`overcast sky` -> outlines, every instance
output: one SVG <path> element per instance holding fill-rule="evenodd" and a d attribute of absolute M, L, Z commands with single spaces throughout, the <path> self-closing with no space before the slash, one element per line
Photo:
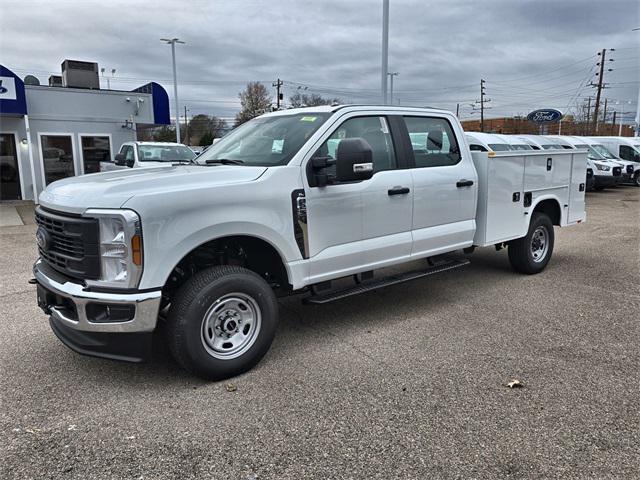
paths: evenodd
<path fill-rule="evenodd" d="M 248 81 L 262 81 L 273 91 L 272 82 L 281 77 L 287 98 L 300 88 L 312 93 L 341 98 L 345 102 L 375 103 L 380 101 L 381 34 L 382 0 L 277 0 L 190 1 L 84 0 L 70 1 L 0 0 L 0 62 L 21 76 L 34 73 L 45 84 L 50 74 L 60 74 L 60 64 L 65 58 L 97 62 L 108 71 L 117 69 L 110 88 L 129 90 L 149 81 L 158 81 L 172 95 L 170 47 L 160 42 L 161 37 L 178 37 L 187 43 L 177 47 L 178 79 L 180 104 L 189 107 L 189 116 L 204 113 L 231 118 L 239 108 L 238 93 Z M 542 107 L 570 109 L 596 91 L 588 83 L 594 82 L 598 50 L 616 48 L 606 55 L 616 61 L 607 63 L 605 81 L 611 85 L 604 93 L 616 110 L 635 113 L 625 115 L 631 122 L 635 114 L 640 83 L 640 32 L 631 30 L 640 27 L 640 2 L 636 0 L 390 0 L 390 31 L 389 70 L 400 72 L 395 79 L 395 100 L 408 105 L 429 105 L 453 110 L 461 103 L 461 118 L 477 118 L 470 105 L 479 98 L 479 79 L 486 79 L 486 93 L 491 100 L 487 117 L 520 114 Z"/>

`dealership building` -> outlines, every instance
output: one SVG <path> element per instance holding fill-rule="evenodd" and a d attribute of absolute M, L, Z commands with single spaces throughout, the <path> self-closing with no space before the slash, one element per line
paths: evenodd
<path fill-rule="evenodd" d="M 98 64 L 66 60 L 62 64 L 62 75 L 49 77 L 48 85 L 44 86 L 33 76 L 27 76 L 24 80 L 0 64 L 0 200 L 37 200 L 39 194 L 49 183 L 66 177 L 91 173 L 99 171 L 99 161 L 112 160 L 122 142 L 135 141 L 137 125 L 161 125 L 170 123 L 168 95 L 164 88 L 153 82 L 130 91 L 105 90 L 100 88 Z"/>

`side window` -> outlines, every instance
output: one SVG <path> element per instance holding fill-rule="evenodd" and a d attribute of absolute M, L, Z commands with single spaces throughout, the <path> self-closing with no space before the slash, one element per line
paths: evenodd
<path fill-rule="evenodd" d="M 625 145 L 621 145 L 619 148 L 619 155 L 622 159 L 635 162 L 640 162 L 640 156 L 632 147 Z"/>
<path fill-rule="evenodd" d="M 134 160 L 134 154 L 133 147 L 131 146 L 123 146 L 122 152 L 125 156 L 125 160 L 127 161 L 132 160 L 130 161 Z"/>
<path fill-rule="evenodd" d="M 413 151 L 415 160 L 415 166 L 419 168 L 426 167 L 448 166 L 456 164 L 460 162 L 461 158 L 460 150 L 452 128 L 450 124 L 446 119 L 427 117 L 404 117 L 411 141 Z"/>
<path fill-rule="evenodd" d="M 470 144 L 470 150 L 473 151 L 480 151 L 484 152 L 489 151 L 484 146 L 477 144 Z"/>
<path fill-rule="evenodd" d="M 396 168 L 396 159 L 393 145 L 387 122 L 384 117 L 374 116 L 368 117 L 357 117 L 349 119 L 342 123 L 324 143 L 319 148 L 313 155 L 315 157 L 329 157 L 335 160 L 336 156 L 337 148 L 341 140 L 349 138 L 363 138 L 372 148 L 373 156 L 374 172 L 388 170 Z M 335 166 L 327 169 L 327 173 L 331 174 L 335 174 Z"/>

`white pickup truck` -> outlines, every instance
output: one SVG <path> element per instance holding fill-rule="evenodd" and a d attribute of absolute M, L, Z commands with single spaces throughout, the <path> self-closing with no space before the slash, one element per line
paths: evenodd
<path fill-rule="evenodd" d="M 50 317 L 50 326 L 63 343 L 79 353 L 139 362 L 148 356 L 152 333 L 163 321 L 171 353 L 184 368 L 207 379 L 222 379 L 248 370 L 265 355 L 274 337 L 278 316 L 277 296 L 303 292 L 306 302 L 318 304 L 464 266 L 467 257 L 448 258 L 442 254 L 484 246 L 506 247 L 514 270 L 527 274 L 539 273 L 548 265 L 554 246 L 554 226 L 569 226 L 585 221 L 586 150 L 471 152 L 456 116 L 443 110 L 381 106 L 326 106 L 273 112 L 247 122 L 207 150 L 192 164 L 104 173 L 61 180 L 46 187 L 36 212 L 39 258 L 34 266 L 39 305 Z M 424 259 L 421 269 L 398 273 L 397 265 Z M 395 266 L 393 275 L 385 278 L 383 268 Z"/>

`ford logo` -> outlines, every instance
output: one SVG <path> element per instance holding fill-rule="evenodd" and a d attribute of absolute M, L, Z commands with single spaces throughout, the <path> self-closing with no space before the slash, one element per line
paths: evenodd
<path fill-rule="evenodd" d="M 50 235 L 43 227 L 39 227 L 36 232 L 36 241 L 39 248 L 43 250 L 48 250 L 50 243 Z"/>
<path fill-rule="evenodd" d="M 541 124 L 548 123 L 553 123 L 558 121 L 562 119 L 563 113 L 558 110 L 554 109 L 538 109 L 528 114 L 527 119 L 532 122 Z"/>

